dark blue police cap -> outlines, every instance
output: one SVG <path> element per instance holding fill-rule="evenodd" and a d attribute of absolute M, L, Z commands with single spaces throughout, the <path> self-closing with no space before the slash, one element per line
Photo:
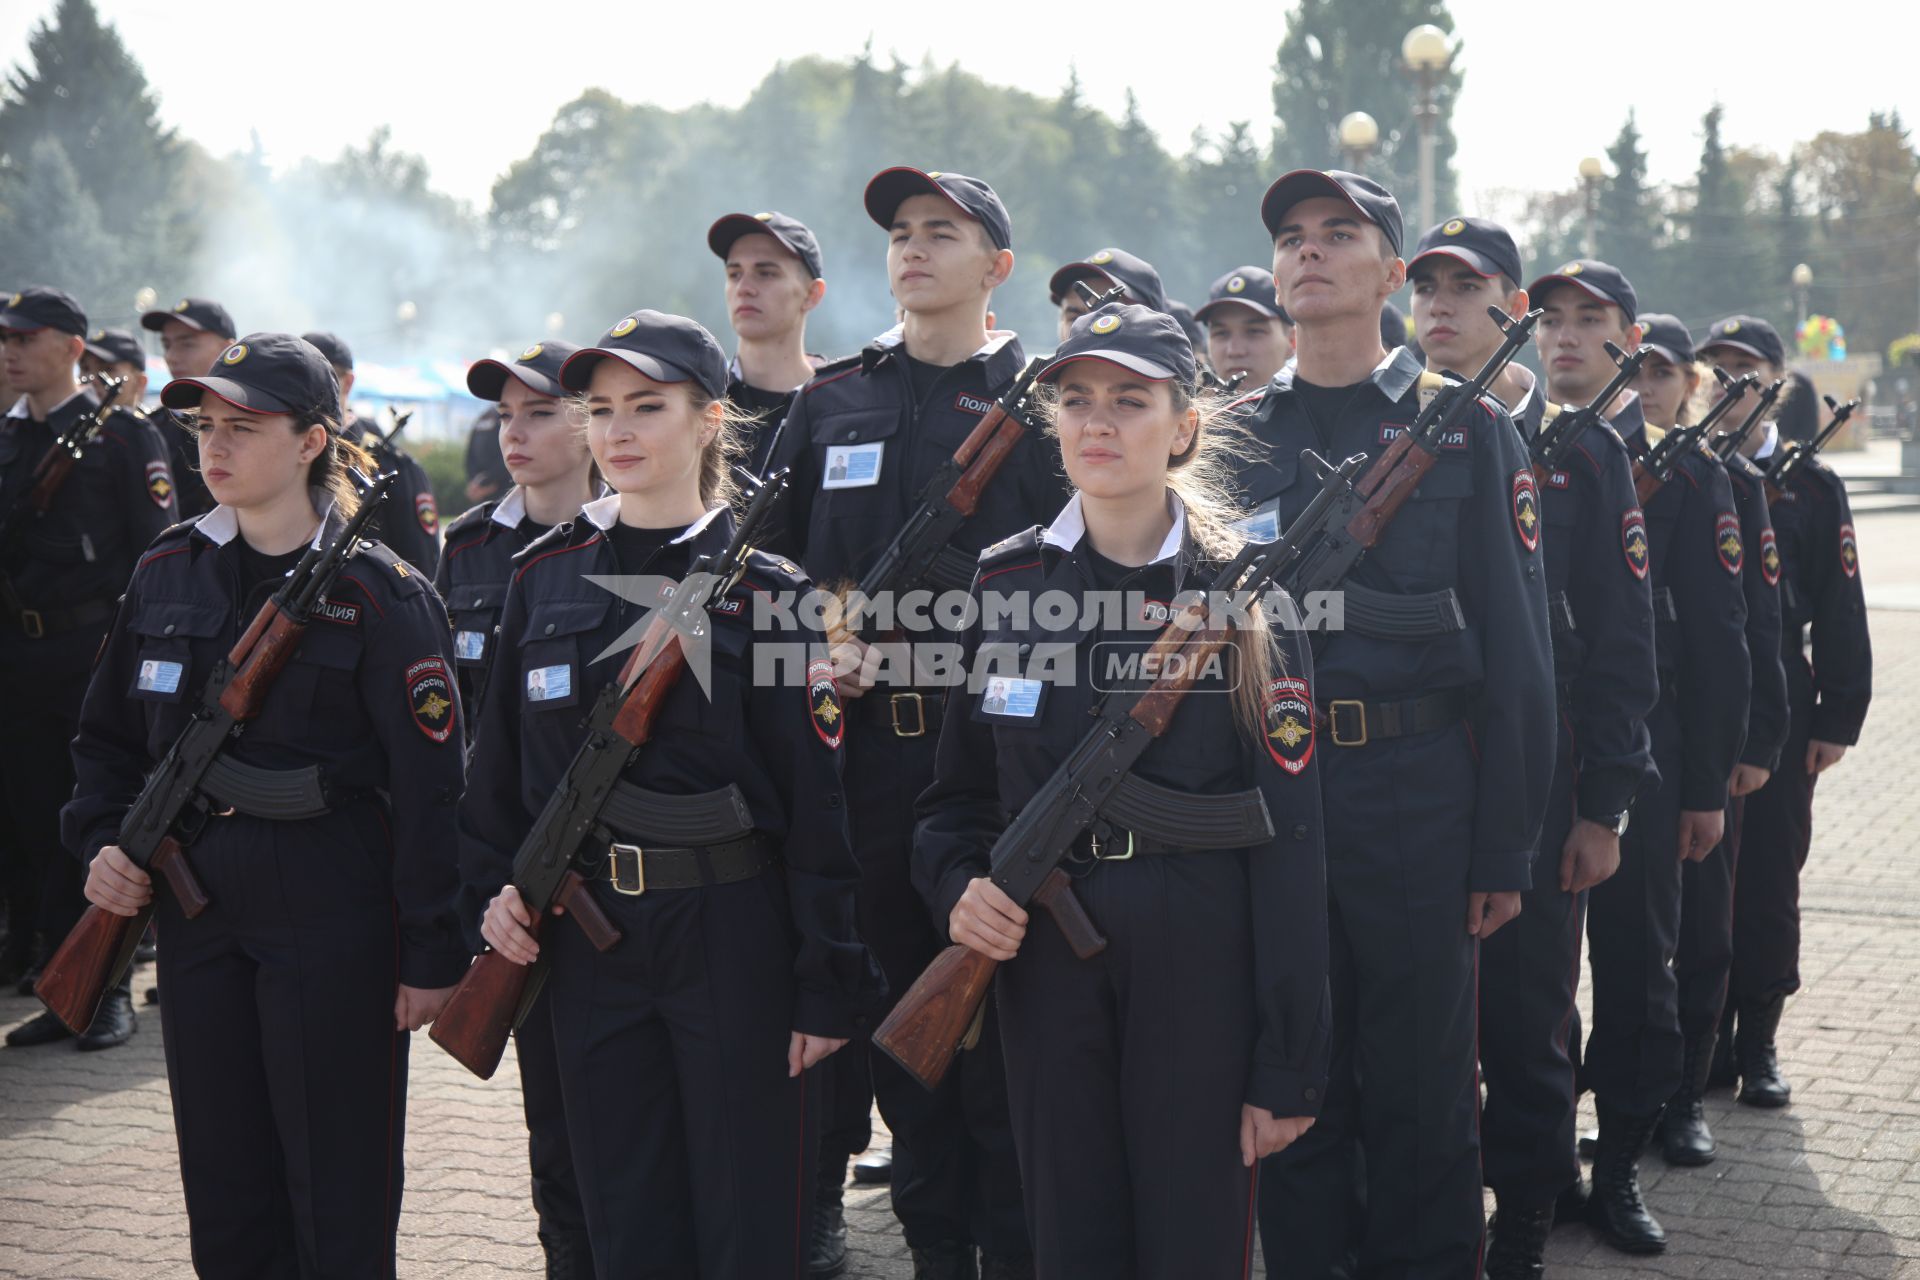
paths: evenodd
<path fill-rule="evenodd" d="M 310 332 L 303 335 L 304 339 L 321 352 L 331 366 L 339 370 L 352 370 L 354 365 L 352 352 L 346 343 L 335 334 L 323 332 Z"/>
<path fill-rule="evenodd" d="M 1687 327 L 1674 315 L 1663 313 L 1644 313 L 1637 318 L 1642 332 L 1642 345 L 1651 348 L 1672 364 L 1683 365 L 1694 363 L 1696 351 Z"/>
<path fill-rule="evenodd" d="M 1270 238 L 1277 239 L 1286 214 L 1296 205 L 1307 199 L 1330 196 L 1345 200 L 1365 219 L 1379 228 L 1395 256 L 1402 254 L 1403 224 L 1399 206 L 1393 195 L 1378 183 L 1361 175 L 1339 170 L 1298 169 L 1285 174 L 1271 185 L 1262 200 L 1261 214 Z"/>
<path fill-rule="evenodd" d="M 162 390 L 161 401 L 167 408 L 181 410 L 197 407 L 206 393 L 246 411 L 267 414 L 320 414 L 338 424 L 340 416 L 338 383 L 327 357 L 306 339 L 287 333 L 253 333 L 229 346 L 206 376 L 173 380 Z"/>
<path fill-rule="evenodd" d="M 34 286 L 13 293 L 0 311 L 0 328 L 17 332 L 33 332 L 42 329 L 51 329 L 84 338 L 88 331 L 85 315 L 75 299 L 61 290 L 44 286 Z"/>
<path fill-rule="evenodd" d="M 550 340 L 529 345 L 510 363 L 488 358 L 474 362 L 467 371 L 466 384 L 470 393 L 483 401 L 495 402 L 500 399 L 509 378 L 519 382 L 538 394 L 558 398 L 568 393 L 562 381 L 562 371 L 566 361 L 580 349 L 576 345 L 559 340 Z"/>
<path fill-rule="evenodd" d="M 229 313 L 217 302 L 203 298 L 189 297 L 180 299 L 171 309 L 150 311 L 141 316 L 141 327 L 156 332 L 163 330 L 167 322 L 177 320 L 195 329 L 213 333 L 231 340 L 236 336 L 237 328 Z"/>
<path fill-rule="evenodd" d="M 1262 267 L 1246 265 L 1234 269 L 1217 278 L 1210 287 L 1207 302 L 1196 311 L 1196 318 L 1205 324 L 1210 313 L 1229 305 L 1238 305 L 1290 325 L 1291 320 L 1279 302 L 1272 272 Z"/>
<path fill-rule="evenodd" d="M 1637 319 L 1637 295 L 1632 285 L 1618 269 L 1606 263 L 1591 259 L 1580 259 L 1566 263 L 1556 270 L 1539 277 L 1527 287 L 1533 305 L 1538 306 L 1543 303 L 1549 290 L 1563 284 L 1576 286 L 1598 301 L 1620 307 L 1629 324 Z"/>
<path fill-rule="evenodd" d="M 145 350 L 137 338 L 128 331 L 120 329 L 97 329 L 86 337 L 85 352 L 106 363 L 128 363 L 140 368 L 145 367 L 147 357 Z"/>
<path fill-rule="evenodd" d="M 998 249 L 1010 249 L 1012 239 L 1010 215 L 992 187 L 982 180 L 957 173 L 921 170 L 902 166 L 885 169 L 871 179 L 865 191 L 864 202 L 871 219 L 883 228 L 890 229 L 900 205 L 909 197 L 920 194 L 935 194 L 945 198 L 965 214 L 983 225 L 992 244 Z"/>
<path fill-rule="evenodd" d="M 1140 305 L 1113 303 L 1075 319 L 1066 339 L 1037 376 L 1040 381 L 1052 381 L 1066 364 L 1083 359 L 1097 359 L 1116 364 L 1153 381 L 1171 380 L 1190 389 L 1197 381 L 1197 366 L 1192 343 L 1178 321 L 1167 314 Z"/>
<path fill-rule="evenodd" d="M 694 380 L 711 399 L 723 399 L 727 390 L 727 359 L 709 330 L 689 318 L 643 309 L 630 314 L 609 329 L 595 346 L 574 351 L 563 363 L 559 380 L 568 391 L 583 391 L 588 387 L 594 366 L 602 359 L 617 358 L 651 380 L 664 383 Z"/>
<path fill-rule="evenodd" d="M 724 261 L 736 240 L 749 234 L 769 234 L 798 258 L 814 279 L 823 277 L 823 261 L 818 241 L 810 229 L 796 219 L 778 212 L 762 212 L 755 214 L 735 213 L 726 215 L 715 221 L 708 231 L 707 242 L 713 253 Z"/>
<path fill-rule="evenodd" d="M 1491 278 L 1502 275 L 1517 287 L 1524 277 L 1519 249 L 1507 229 L 1494 221 L 1472 217 L 1455 217 L 1427 230 L 1420 239 L 1409 263 L 1409 273 L 1422 260 L 1435 256 L 1452 257 L 1482 277 Z"/>
<path fill-rule="evenodd" d="M 1767 321 L 1758 317 L 1743 314 L 1725 318 L 1712 325 L 1706 339 L 1699 345 L 1703 351 L 1716 346 L 1728 346 L 1748 353 L 1771 364 L 1778 365 L 1784 364 L 1785 356 L 1784 344 L 1777 330 Z"/>
<path fill-rule="evenodd" d="M 1075 281 L 1087 280 L 1096 293 L 1104 293 L 1116 285 L 1125 289 L 1127 299 L 1165 313 L 1169 306 L 1160 274 L 1150 263 L 1122 249 L 1109 247 L 1101 249 L 1083 261 L 1066 264 L 1053 273 L 1049 282 L 1050 300 L 1056 307 L 1063 302 Z"/>

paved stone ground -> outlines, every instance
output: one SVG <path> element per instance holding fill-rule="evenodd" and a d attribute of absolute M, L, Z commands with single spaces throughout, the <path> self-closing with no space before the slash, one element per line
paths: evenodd
<path fill-rule="evenodd" d="M 1920 581 L 1920 515 L 1862 516 L 1859 534 L 1868 581 L 1882 585 L 1874 615 L 1877 695 L 1864 742 L 1818 789 L 1817 843 L 1805 883 L 1804 990 L 1788 1009 L 1781 1042 L 1797 1102 L 1784 1113 L 1739 1108 L 1723 1093 L 1708 1103 L 1722 1158 L 1704 1170 L 1667 1170 L 1653 1157 L 1646 1168 L 1649 1199 L 1674 1239 L 1670 1253 L 1647 1261 L 1613 1253 L 1578 1226 L 1557 1231 L 1549 1257 L 1556 1280 L 1619 1276 L 1920 1279 L 1920 792 L 1910 770 L 1920 739 L 1920 614 L 1901 610 Z M 0 1276 L 169 1280 L 191 1276 L 157 1017 L 147 1016 L 132 1045 L 87 1056 L 62 1045 L 0 1053 Z M 474 1080 L 422 1037 L 415 1048 L 400 1273 L 413 1280 L 539 1275 L 514 1072 L 509 1063 L 490 1084 Z M 881 1190 L 849 1192 L 856 1262 L 849 1274 L 862 1280 L 897 1280 L 911 1273 Z M 10 1027 L 37 1012 L 35 1001 L 0 996 L 0 1026 Z"/>

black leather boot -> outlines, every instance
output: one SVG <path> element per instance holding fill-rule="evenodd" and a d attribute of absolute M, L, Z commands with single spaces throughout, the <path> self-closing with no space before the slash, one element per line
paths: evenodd
<path fill-rule="evenodd" d="M 1555 1203 L 1554 1226 L 1561 1226 L 1585 1222 L 1589 1200 L 1589 1190 L 1585 1179 L 1577 1176 L 1575 1182 L 1558 1196 Z"/>
<path fill-rule="evenodd" d="M 123 984 L 106 993 L 101 1005 L 87 1031 L 78 1038 L 76 1048 L 82 1051 L 96 1051 L 124 1045 L 137 1030 L 137 1021 L 128 988 Z"/>
<path fill-rule="evenodd" d="M 818 1174 L 808 1259 L 808 1272 L 812 1280 L 825 1280 L 842 1275 L 848 1266 L 847 1229 L 844 1213 L 845 1160 L 836 1156 L 823 1159 Z"/>
<path fill-rule="evenodd" d="M 1734 1056 L 1740 1076 L 1739 1103 L 1756 1107 L 1774 1109 L 1786 1107 L 1791 1102 L 1791 1089 L 1780 1069 L 1775 1041 L 1785 1002 L 1783 993 L 1760 1005 L 1745 1005 L 1740 1009 L 1734 1047 Z"/>
<path fill-rule="evenodd" d="M 1631 1254 L 1651 1254 L 1665 1251 L 1668 1242 L 1663 1229 L 1646 1208 L 1638 1178 L 1638 1162 L 1659 1115 L 1635 1116 L 1619 1113 L 1603 1103 L 1598 1106 L 1600 1125 L 1587 1220 L 1609 1245 Z"/>
<path fill-rule="evenodd" d="M 589 1237 L 583 1233 L 570 1233 L 554 1235 L 541 1235 L 540 1240 L 546 1261 L 545 1280 L 595 1280 Z"/>
<path fill-rule="evenodd" d="M 1555 1206 L 1551 1204 L 1531 1209 L 1516 1206 L 1500 1201 L 1490 1225 L 1490 1240 L 1485 1257 L 1485 1280 L 1540 1280 L 1545 1275 L 1544 1252 L 1555 1218 Z"/>
<path fill-rule="evenodd" d="M 891 1182 L 892 1160 L 891 1150 L 866 1153 L 853 1162 L 852 1181 L 857 1185 L 885 1185 Z"/>
<path fill-rule="evenodd" d="M 8 1047 L 29 1047 L 51 1043 L 72 1037 L 73 1033 L 51 1011 L 44 1011 L 32 1019 L 8 1032 L 4 1040 Z"/>
<path fill-rule="evenodd" d="M 974 1247 L 970 1244 L 948 1241 L 924 1248 L 912 1248 L 913 1280 L 979 1280 Z"/>
<path fill-rule="evenodd" d="M 1669 1165 L 1696 1167 L 1711 1163 L 1716 1157 L 1716 1143 L 1704 1117 L 1703 1097 L 1712 1060 L 1715 1035 L 1709 1031 L 1706 1036 L 1690 1035 L 1685 1039 L 1682 1084 L 1663 1114 L 1658 1135 L 1663 1157 Z"/>

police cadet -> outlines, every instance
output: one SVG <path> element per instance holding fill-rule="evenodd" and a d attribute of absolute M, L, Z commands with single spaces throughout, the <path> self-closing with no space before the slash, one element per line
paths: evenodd
<path fill-rule="evenodd" d="M 1083 261 L 1066 264 L 1054 272 L 1049 281 L 1049 300 L 1058 311 L 1058 332 L 1060 340 L 1064 342 L 1074 321 L 1089 309 L 1073 285 L 1082 280 L 1099 295 L 1118 287 L 1125 289 L 1125 300 L 1168 314 L 1170 305 L 1159 273 L 1150 263 L 1122 249 L 1109 247 L 1099 250 Z"/>
<path fill-rule="evenodd" d="M 1682 1082 L 1683 1048 L 1673 962 L 1678 941 L 1683 861 L 1703 860 L 1721 841 L 1728 788 L 1744 737 L 1750 677 L 1739 522 L 1724 469 L 1702 448 L 1681 454 L 1670 479 L 1646 504 L 1643 529 L 1625 531 L 1625 553 L 1648 572 L 1661 694 L 1647 722 L 1660 784 L 1638 795 L 1621 846 L 1620 869 L 1590 893 L 1588 927 L 1593 1014 L 1580 1071 L 1581 1085 L 1594 1093 L 1600 1123 L 1588 1219 L 1606 1242 L 1629 1253 L 1660 1252 L 1666 1236 L 1642 1200 L 1637 1163 L 1665 1105 Z M 1602 341 L 1630 350 L 1639 344 L 1637 292 L 1622 273 L 1606 263 L 1581 258 L 1536 279 L 1528 292 L 1545 311 L 1539 338 L 1551 395 L 1564 370 L 1597 387 L 1613 374 Z M 1615 411 L 1611 422 L 1635 455 L 1644 454 L 1662 433 L 1647 426 L 1636 394 Z"/>
<path fill-rule="evenodd" d="M 996 985 L 1024 1190 L 1039 1276 L 1244 1277 L 1250 1264 L 1255 1162 L 1309 1130 L 1323 1098 L 1331 1013 L 1326 990 L 1325 862 L 1311 710 L 1311 659 L 1304 632 L 1270 630 L 1257 614 L 1234 635 L 1232 670 L 1208 673 L 1131 772 L 1176 794 L 1127 828 L 1095 827 L 1070 856 L 1076 893 L 1109 943 L 1096 959 L 1080 961 L 1051 922 L 1036 923 L 986 876 L 991 841 L 1079 745 L 1112 679 L 1109 658 L 1144 652 L 1164 630 L 1171 601 L 1206 588 L 1237 547 L 1209 427 L 1219 408 L 1199 391 L 1192 346 L 1174 319 L 1141 306 L 1110 304 L 1079 320 L 1040 377 L 1056 390 L 1050 413 L 1074 496 L 1053 520 L 983 552 L 974 593 L 1031 601 L 1044 594 L 1076 603 L 1070 632 L 1046 627 L 1041 609 L 997 610 L 963 637 L 971 683 L 951 694 L 934 781 L 919 802 L 915 876 L 953 940 L 1004 963 Z M 1195 837 L 1196 815 L 1232 806 L 1229 797 L 1255 801 L 1236 828 Z M 1133 607 L 1102 612 L 1101 596 Z"/>
<path fill-rule="evenodd" d="M 1751 670 L 1747 735 L 1730 780 L 1725 833 L 1719 846 L 1703 860 L 1683 864 L 1680 930 L 1674 959 L 1683 1045 L 1682 1083 L 1663 1115 L 1657 1133 L 1663 1156 L 1669 1164 L 1702 1165 L 1714 1159 L 1715 1144 L 1704 1117 L 1703 1098 L 1732 965 L 1733 894 L 1745 797 L 1762 785 L 1776 765 L 1788 728 L 1785 673 L 1778 656 L 1780 647 L 1779 554 L 1760 473 L 1748 459 L 1737 454 L 1724 463 L 1741 526 L 1741 581 L 1747 609 L 1745 635 Z M 1668 431 L 1691 420 L 1690 402 L 1702 380 L 1690 334 L 1675 316 L 1657 313 L 1641 313 L 1642 346 L 1650 352 L 1634 384 L 1647 424 Z"/>
<path fill-rule="evenodd" d="M 1732 1020 L 1732 1066 L 1740 1081 L 1739 1101 L 1759 1107 L 1784 1107 L 1791 1100 L 1790 1086 L 1779 1068 L 1775 1040 L 1786 997 L 1799 989 L 1799 876 L 1811 847 L 1812 795 L 1817 778 L 1857 742 L 1871 696 L 1871 651 L 1857 543 L 1845 485 L 1835 473 L 1816 458 L 1796 467 L 1770 511 L 1777 543 L 1782 614 L 1782 657 L 1786 673 L 1791 725 L 1775 771 L 1746 801 L 1734 906 L 1734 962 L 1726 1019 Z M 1785 350 L 1771 324 L 1751 316 L 1733 316 L 1713 325 L 1701 353 L 1734 374 L 1752 369 L 1768 380 L 1781 376 Z M 1773 423 L 1748 438 L 1747 449 L 1764 467 L 1785 444 Z"/>
<path fill-rule="evenodd" d="M 146 312 L 141 317 L 142 328 L 160 335 L 163 357 L 172 379 L 204 376 L 237 336 L 238 330 L 228 311 L 217 301 L 198 297 L 181 298 L 171 308 Z M 152 417 L 169 450 L 170 463 L 179 491 L 180 516 L 191 519 L 211 509 L 215 502 L 197 469 L 197 445 L 183 418 L 162 406 Z"/>
<path fill-rule="evenodd" d="M 1292 321 L 1278 302 L 1271 271 L 1252 265 L 1235 268 L 1213 281 L 1207 302 L 1195 312 L 1195 318 L 1205 329 L 1205 352 L 1209 366 L 1222 380 L 1240 376 L 1249 391 L 1265 386 L 1293 356 L 1294 339 Z"/>
<path fill-rule="evenodd" d="M 73 765 L 68 751 L 86 690 L 89 668 L 114 619 L 115 603 L 143 550 L 176 516 L 175 492 L 165 445 L 153 425 L 136 411 L 116 407 L 41 515 L 27 510 L 37 467 L 59 437 L 99 404 L 76 382 L 75 367 L 85 348 L 86 320 L 74 298 L 57 289 L 36 286 L 14 293 L 0 312 L 0 337 L 7 382 L 20 396 L 0 422 L 0 511 L 8 526 L 0 552 L 0 668 L 8 673 L 7 731 L 0 737 L 0 841 L 8 866 L 10 970 L 36 963 L 60 943 L 85 909 L 77 867 L 61 843 L 58 807 L 73 791 Z M 107 998 L 77 1048 L 102 1049 L 124 1043 L 136 1027 L 126 979 Z M 65 1040 L 71 1033 L 48 1011 L 8 1033 L 9 1047 Z M 41 952 L 26 950 L 38 931 Z"/>
<path fill-rule="evenodd" d="M 729 369 L 728 401 L 756 419 L 746 438 L 743 464 L 757 475 L 764 473 L 775 435 L 796 390 L 813 376 L 817 361 L 809 358 L 805 346 L 806 316 L 821 303 L 826 291 L 821 252 L 815 235 L 800 221 L 776 211 L 753 214 L 733 213 L 720 218 L 708 229 L 707 244 L 725 265 L 727 314 L 739 343 Z"/>
<path fill-rule="evenodd" d="M 501 498 L 477 505 L 449 524 L 434 586 L 446 604 L 453 635 L 454 662 L 468 729 L 475 727 L 491 664 L 501 640 L 496 628 L 514 570 L 513 557 L 554 526 L 573 518 L 592 495 L 592 461 L 583 434 L 577 430 L 559 375 L 564 362 L 578 347 L 551 339 L 527 347 L 511 363 L 485 358 L 469 366 L 466 385 L 473 396 L 497 404 L 505 463 L 515 483 Z M 532 1195 L 549 1276 L 585 1276 L 592 1259 L 567 1135 L 547 998 L 542 994 L 518 1023 L 515 1039 L 532 1174 Z M 481 902 L 462 914 L 462 922 L 476 929 Z M 477 950 L 477 931 L 468 940 Z"/>
<path fill-rule="evenodd" d="M 393 1277 L 400 1196 L 409 1034 L 434 1018 L 469 959 L 451 906 L 458 881 L 454 809 L 462 784 L 462 749 L 444 613 L 428 583 L 380 543 L 362 540 L 245 731 L 224 749 L 229 775 L 207 795 L 210 816 L 187 854 L 212 906 L 187 920 L 169 891 L 159 894 L 161 1012 L 195 1271 L 203 1277 Z M 126 916 L 154 897 L 149 877 L 112 843 L 132 796 L 192 718 L 208 675 L 305 551 L 332 535 L 357 501 L 346 469 L 366 459 L 337 433 L 338 390 L 323 355 L 297 336 L 258 332 L 229 347 L 209 377 L 171 381 L 162 402 L 195 417 L 200 467 L 219 506 L 163 533 L 140 560 L 91 683 L 73 751 L 79 782 L 62 818 L 67 843 L 88 862 L 87 899 Z"/>
<path fill-rule="evenodd" d="M 1451 436 L 1437 441 L 1437 461 L 1344 587 L 1344 625 L 1316 648 L 1317 741 L 1326 800 L 1334 1037 L 1328 1093 L 1318 1126 L 1264 1166 L 1260 1223 L 1267 1257 L 1289 1259 L 1288 1275 L 1333 1275 L 1357 1245 L 1359 1274 L 1464 1277 L 1477 1267 L 1484 1227 L 1478 1154 L 1475 1019 L 1477 945 L 1519 911 L 1551 777 L 1554 691 L 1538 535 L 1525 522 L 1539 507 L 1523 445 L 1504 408 L 1484 399 Z M 1260 207 L 1272 240 L 1278 299 L 1296 323 L 1297 361 L 1242 406 L 1262 452 L 1237 481 L 1258 521 L 1282 528 L 1320 491 L 1320 479 L 1300 456 L 1308 448 L 1333 461 L 1361 452 L 1377 457 L 1441 384 L 1406 349 L 1382 350 L 1381 303 L 1404 282 L 1401 210 L 1384 187 L 1352 173 L 1296 170 L 1273 183 Z M 1353 1197 L 1364 1177 L 1365 1213 Z"/>
<path fill-rule="evenodd" d="M 339 379 L 344 438 L 367 451 L 382 472 L 397 471 L 399 475 L 370 526 L 377 537 L 430 579 L 435 573 L 440 552 L 439 521 L 436 500 L 424 467 L 396 444 L 390 444 L 374 423 L 354 416 L 349 400 L 355 383 L 352 352 L 345 342 L 329 332 L 311 332 L 302 336 L 321 351 Z"/>
<path fill-rule="evenodd" d="M 1538 536 L 1543 546 L 1560 713 L 1553 786 L 1533 875 L 1520 918 L 1482 946 L 1480 977 L 1480 1055 L 1488 1093 L 1482 1125 L 1483 1175 L 1498 1204 L 1486 1270 L 1495 1279 L 1539 1275 L 1557 1198 L 1581 1178 L 1574 1151 L 1576 1096 L 1570 1046 L 1586 891 L 1616 870 L 1629 805 L 1652 768 L 1645 718 L 1658 697 L 1651 606 L 1644 565 L 1630 545 L 1645 530 L 1625 446 L 1609 424 L 1586 426 L 1555 470 L 1533 476 L 1538 493 Z M 1487 219 L 1455 217 L 1426 231 L 1410 263 L 1413 319 L 1429 368 L 1478 369 L 1498 346 L 1503 336 L 1486 311 L 1492 304 L 1519 318 L 1530 306 L 1518 250 L 1507 229 Z M 1546 418 L 1588 403 L 1611 378 L 1613 367 L 1597 338 L 1555 346 L 1544 390 L 1523 367 L 1509 365 L 1496 392 L 1509 403 L 1525 438 L 1536 438 Z M 1549 300 L 1548 317 L 1559 317 L 1569 297 L 1563 290 Z"/>
<path fill-rule="evenodd" d="M 563 365 L 562 384 L 585 395 L 588 440 L 610 493 L 518 556 L 460 820 L 469 888 L 489 897 L 482 931 L 489 945 L 520 964 L 550 953 L 548 994 L 567 1119 L 597 1275 L 751 1279 L 796 1275 L 804 1265 L 809 1186 L 802 1072 L 846 1043 L 880 993 L 880 973 L 853 929 L 854 866 L 838 772 L 844 722 L 821 632 L 753 602 L 811 589 L 794 564 L 756 551 L 742 580 L 713 608 L 708 670 L 696 659 L 663 700 L 650 742 L 628 766 L 606 823 L 613 835 L 590 889 L 623 938 L 601 954 L 572 925 L 555 921 L 535 944 L 526 907 L 507 880 L 515 851 L 581 745 L 581 712 L 626 663 L 641 610 L 589 575 L 677 577 L 733 539 L 728 471 L 739 414 L 726 403 L 726 357 L 706 329 L 685 318 L 638 310 Z M 694 847 L 658 835 L 659 810 L 677 829 L 712 832 Z M 762 645 L 799 654 L 798 666 L 763 664 Z"/>
<path fill-rule="evenodd" d="M 88 335 L 79 363 L 82 377 L 90 381 L 106 376 L 124 380 L 114 399 L 116 404 L 139 416 L 145 417 L 142 407 L 148 382 L 146 370 L 146 352 L 137 338 L 130 332 L 120 329 L 95 329 Z"/>
<path fill-rule="evenodd" d="M 865 189 L 865 209 L 888 232 L 887 271 L 904 321 L 855 356 L 824 366 L 794 399 L 772 464 L 793 470 L 786 544 L 817 581 L 831 585 L 857 580 L 904 525 L 917 495 L 1019 373 L 1024 356 L 1014 335 L 985 328 L 990 296 L 1014 269 L 1009 214 L 988 183 L 964 175 L 900 167 L 880 172 Z M 921 1278 L 1024 1275 L 1029 1252 L 994 1019 L 990 1005 L 981 1041 L 931 1094 L 881 1054 L 870 1057 L 876 1099 L 894 1139 L 891 1197 Z M 906 672 L 883 688 L 871 688 L 887 650 L 848 639 L 840 650 L 856 668 L 843 683 L 850 719 L 846 771 L 852 838 L 861 869 L 859 908 L 862 937 L 873 947 L 895 995 L 904 992 L 940 949 L 944 936 L 910 882 L 914 798 L 931 780 L 944 700 L 941 688 L 916 685 Z M 940 591 L 966 589 L 978 550 L 1060 510 L 1067 488 L 1044 441 L 1018 444 L 925 587 Z"/>

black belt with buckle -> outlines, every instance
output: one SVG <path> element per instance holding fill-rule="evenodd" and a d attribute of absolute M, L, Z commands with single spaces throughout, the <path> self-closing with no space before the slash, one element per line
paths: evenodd
<path fill-rule="evenodd" d="M 944 694 L 924 694 L 918 691 L 888 692 L 878 686 L 850 704 L 867 709 L 862 714 L 900 738 L 916 738 L 938 734 L 943 712 Z"/>
<path fill-rule="evenodd" d="M 615 841 L 608 846 L 605 874 L 615 892 L 628 896 L 638 896 L 652 890 L 696 888 L 744 881 L 760 874 L 778 862 L 773 839 L 754 830 L 735 840 L 708 846 L 673 848 L 644 848 L 638 843 Z"/>
<path fill-rule="evenodd" d="M 115 604 L 102 601 L 91 601 L 64 608 L 6 610 L 4 617 L 30 639 L 40 639 L 48 635 L 74 630 L 112 620 L 118 610 Z"/>
<path fill-rule="evenodd" d="M 1319 726 L 1335 746 L 1358 747 L 1376 741 L 1438 730 L 1469 715 L 1478 700 L 1481 686 L 1463 686 L 1412 699 L 1372 702 L 1353 699 L 1333 699 L 1319 706 Z"/>

